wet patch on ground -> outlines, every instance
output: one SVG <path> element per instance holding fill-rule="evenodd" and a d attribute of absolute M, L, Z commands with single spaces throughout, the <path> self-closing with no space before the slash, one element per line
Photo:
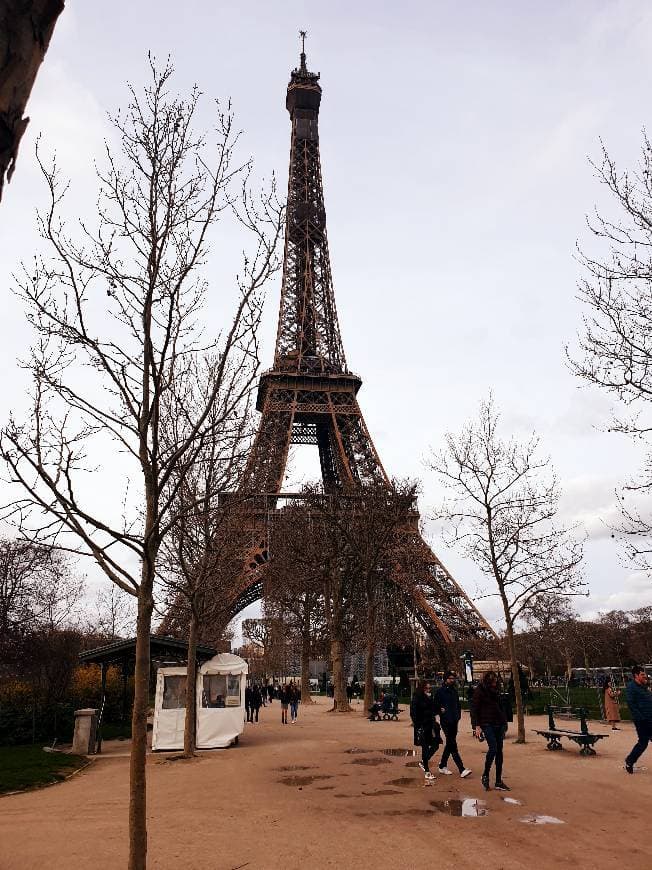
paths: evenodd
<path fill-rule="evenodd" d="M 388 817 L 414 816 L 423 817 L 432 817 L 437 811 L 433 809 L 423 808 L 411 808 L 407 809 L 390 809 L 381 811 L 355 812 L 351 815 L 360 818 L 376 816 L 375 817 L 381 816 Z"/>
<path fill-rule="evenodd" d="M 374 752 L 379 750 L 370 749 L 366 749 L 354 747 L 346 750 L 345 751 L 346 754 L 366 754 Z"/>
<path fill-rule="evenodd" d="M 488 812 L 485 801 L 480 800 L 473 798 L 458 798 L 445 800 L 431 801 L 430 805 L 440 812 L 451 816 L 460 817 L 478 817 L 486 815 Z"/>
<path fill-rule="evenodd" d="M 303 775 L 305 776 L 298 775 L 281 778 L 278 782 L 287 786 L 296 786 L 301 787 L 309 785 L 318 780 L 322 780 L 332 778 L 330 775 L 320 775 L 316 774 L 314 775 Z"/>
<path fill-rule="evenodd" d="M 537 825 L 553 824 L 555 825 L 566 824 L 562 820 L 552 816 L 535 814 L 530 814 L 518 820 L 523 823 Z"/>
<path fill-rule="evenodd" d="M 411 768 L 416 768 L 419 766 L 419 762 L 415 761 L 410 761 L 412 762 L 407 762 L 404 767 Z"/>
<path fill-rule="evenodd" d="M 416 750 L 412 749 L 400 748 L 390 748 L 378 750 L 385 755 L 389 756 L 398 757 L 416 757 Z"/>
<path fill-rule="evenodd" d="M 317 786 L 316 789 L 319 790 L 331 790 L 335 788 L 335 786 L 333 785 L 324 785 L 320 786 Z"/>
<path fill-rule="evenodd" d="M 394 779 L 383 784 L 390 786 L 406 787 L 413 787 L 420 786 L 424 783 L 421 779 L 417 779 L 413 777 L 409 777 L 405 776 Z"/>
<path fill-rule="evenodd" d="M 363 765 L 368 766 L 377 766 L 391 763 L 388 759 L 384 758 L 379 758 L 358 758 L 353 760 L 351 764 Z"/>
<path fill-rule="evenodd" d="M 285 772 L 302 771 L 315 769 L 314 765 L 288 765 L 274 769 L 278 772 Z"/>
<path fill-rule="evenodd" d="M 380 796 L 399 795 L 403 793 L 397 789 L 384 788 L 386 789 L 378 789 L 374 791 L 364 791 L 361 793 L 365 796 Z"/>

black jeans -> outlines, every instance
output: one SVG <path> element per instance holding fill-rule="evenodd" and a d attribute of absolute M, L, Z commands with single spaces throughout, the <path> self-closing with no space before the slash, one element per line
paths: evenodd
<path fill-rule="evenodd" d="M 502 725 L 494 725 L 488 724 L 481 726 L 486 740 L 488 749 L 485 759 L 484 775 L 488 776 L 493 762 L 495 759 L 496 777 L 496 782 L 500 782 L 502 778 L 503 760 L 503 744 L 506 727 Z"/>
<path fill-rule="evenodd" d="M 638 738 L 637 742 L 626 759 L 626 763 L 633 766 L 647 748 L 649 742 L 652 741 L 652 721 L 647 720 L 634 722 Z"/>
<path fill-rule="evenodd" d="M 436 750 L 433 733 L 431 729 L 423 728 L 415 728 L 415 744 L 421 746 L 422 754 L 422 762 L 425 772 L 429 772 L 429 762 Z"/>
<path fill-rule="evenodd" d="M 249 706 L 245 706 L 246 714 L 246 721 L 249 722 L 253 721 L 252 714 L 252 708 Z"/>
<path fill-rule="evenodd" d="M 253 709 L 253 713 L 256 713 L 255 714 L 255 721 L 258 722 L 259 720 L 259 706 L 255 706 Z M 253 714 L 252 715 L 252 722 L 253 720 Z"/>
<path fill-rule="evenodd" d="M 440 769 L 446 767 L 450 756 L 456 765 L 460 773 L 464 770 L 464 766 L 458 750 L 457 742 L 458 722 L 451 723 L 442 721 L 441 726 L 445 736 L 445 747 L 439 765 Z"/>

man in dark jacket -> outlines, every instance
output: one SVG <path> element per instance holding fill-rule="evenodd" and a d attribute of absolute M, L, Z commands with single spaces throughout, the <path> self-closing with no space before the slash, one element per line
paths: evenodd
<path fill-rule="evenodd" d="M 498 675 L 492 671 L 488 671 L 484 676 L 481 682 L 474 691 L 471 704 L 471 720 L 475 735 L 479 739 L 483 734 L 486 740 L 488 749 L 485 758 L 485 766 L 481 781 L 485 790 L 489 790 L 489 774 L 494 760 L 496 771 L 495 789 L 502 791 L 510 791 L 509 787 L 502 780 L 503 756 L 503 744 L 507 723 L 505 715 L 501 706 Z"/>
<path fill-rule="evenodd" d="M 649 689 L 649 681 L 645 671 L 641 666 L 636 666 L 631 669 L 633 677 L 628 683 L 626 689 L 626 698 L 637 733 L 638 741 L 625 760 L 625 768 L 628 774 L 633 774 L 635 763 L 643 753 L 652 739 L 652 695 Z"/>
<path fill-rule="evenodd" d="M 251 701 L 256 724 L 259 720 L 259 711 L 263 700 L 260 688 L 256 683 L 252 690 Z M 252 722 L 253 720 L 253 716 L 252 714 Z"/>
<path fill-rule="evenodd" d="M 458 726 L 461 716 L 461 708 L 456 683 L 456 674 L 450 671 L 444 675 L 444 683 L 437 691 L 434 698 L 435 710 L 439 715 L 441 726 L 445 736 L 445 747 L 439 765 L 439 772 L 445 775 L 453 775 L 447 766 L 448 758 L 452 758 L 458 769 L 462 778 L 468 777 L 472 771 L 464 766 L 458 750 L 457 741 Z"/>
<path fill-rule="evenodd" d="M 248 684 L 245 689 L 245 700 L 246 722 L 252 722 L 252 689 Z"/>

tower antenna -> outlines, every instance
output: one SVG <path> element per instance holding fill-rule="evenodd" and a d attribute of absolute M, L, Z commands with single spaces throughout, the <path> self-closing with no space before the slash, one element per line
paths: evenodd
<path fill-rule="evenodd" d="M 301 41 L 301 51 L 300 58 L 301 62 L 300 67 L 302 73 L 307 71 L 306 63 L 305 44 L 305 40 L 308 32 L 304 30 L 300 30 L 299 33 Z"/>

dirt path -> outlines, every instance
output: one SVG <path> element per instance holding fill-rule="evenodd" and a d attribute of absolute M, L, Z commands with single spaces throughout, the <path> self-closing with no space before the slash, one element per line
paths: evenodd
<path fill-rule="evenodd" d="M 149 757 L 149 867 L 153 870 L 255 870 L 364 866 L 408 868 L 538 868 L 627 866 L 629 870 L 648 870 L 652 865 L 644 834 L 652 807 L 652 750 L 640 761 L 651 768 L 627 777 L 621 761 L 635 738 L 630 724 L 600 743 L 598 757 L 583 759 L 575 746 L 562 753 L 546 752 L 544 741 L 534 735 L 525 747 L 506 742 L 505 778 L 522 805 L 506 804 L 498 792 L 483 793 L 479 779 L 483 747 L 471 738 L 467 718 L 463 719 L 460 746 L 465 763 L 474 770 L 469 780 L 441 776 L 428 788 L 412 757 L 382 754 L 381 749 L 412 749 L 410 723 L 369 723 L 358 714 L 333 716 L 323 702 L 301 711 L 298 724 L 281 726 L 278 702 L 261 711 L 261 723 L 248 726 L 237 748 L 206 753 L 191 762 L 171 761 L 159 754 Z M 128 758 L 119 755 L 103 758 L 72 780 L 44 790 L 0 799 L 0 870 L 119 870 L 126 865 L 126 839 Z M 488 814 L 478 818 L 449 815 L 460 810 L 457 798 L 485 799 Z M 532 825 L 518 820 L 531 813 L 555 816 L 565 824 Z M 542 718 L 528 720 L 529 736 Z"/>

